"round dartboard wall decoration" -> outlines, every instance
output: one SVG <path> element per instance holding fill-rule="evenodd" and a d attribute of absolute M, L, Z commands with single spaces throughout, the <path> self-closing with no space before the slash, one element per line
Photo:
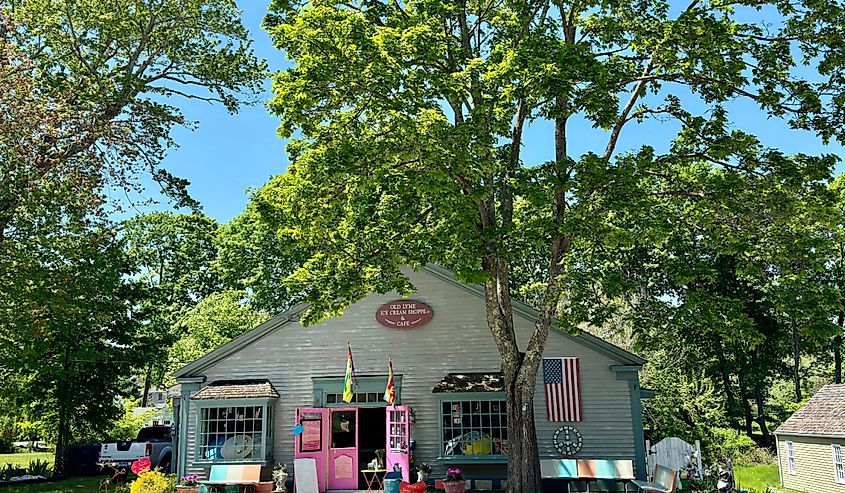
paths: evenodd
<path fill-rule="evenodd" d="M 578 430 L 571 426 L 562 426 L 556 430 L 553 436 L 553 441 L 555 449 L 562 455 L 565 457 L 571 457 L 575 455 L 581 450 L 583 442 L 582 436 Z"/>

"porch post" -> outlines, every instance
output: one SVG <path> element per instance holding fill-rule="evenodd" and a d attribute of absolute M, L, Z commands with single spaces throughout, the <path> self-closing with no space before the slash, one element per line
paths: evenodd
<path fill-rule="evenodd" d="M 187 449 L 188 441 L 188 424 L 190 413 L 190 396 L 199 390 L 202 382 L 204 382 L 205 377 L 186 377 L 177 379 L 177 381 L 181 385 L 178 410 L 178 438 L 175 443 L 177 448 L 175 452 L 176 462 L 176 475 L 179 477 L 186 475 L 188 451 Z"/>
<path fill-rule="evenodd" d="M 635 450 L 635 474 L 638 479 L 645 480 L 647 475 L 646 467 L 645 447 L 641 400 L 641 392 L 638 373 L 641 368 L 640 366 L 626 365 L 610 366 L 615 373 L 617 380 L 624 380 L 628 382 L 634 446 Z"/>

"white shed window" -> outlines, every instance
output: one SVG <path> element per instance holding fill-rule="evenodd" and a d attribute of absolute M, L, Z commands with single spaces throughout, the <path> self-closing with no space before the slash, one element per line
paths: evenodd
<path fill-rule="evenodd" d="M 790 474 L 796 474 L 797 472 L 794 450 L 793 441 L 785 441 L 787 456 L 787 469 Z"/>
<path fill-rule="evenodd" d="M 269 415 L 273 408 L 267 404 L 228 404 L 216 403 L 212 405 L 204 405 L 198 409 L 196 448 L 198 461 L 223 462 L 263 462 L 269 459 L 271 451 L 271 420 Z"/>
<path fill-rule="evenodd" d="M 836 444 L 832 444 L 832 448 L 833 462 L 835 474 L 836 482 L 838 483 L 845 484 L 845 466 L 843 466 L 842 454 L 840 445 Z"/>

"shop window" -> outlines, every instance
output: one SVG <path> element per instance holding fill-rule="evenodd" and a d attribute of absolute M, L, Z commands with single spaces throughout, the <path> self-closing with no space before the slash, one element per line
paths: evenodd
<path fill-rule="evenodd" d="M 204 462 L 265 462 L 269 459 L 272 448 L 271 431 L 271 418 L 272 408 L 265 403 L 251 405 L 232 405 L 219 403 L 215 405 L 204 405 L 198 408 L 197 433 L 196 443 L 197 453 L 197 461 Z"/>
<path fill-rule="evenodd" d="M 489 397 L 471 398 L 457 400 L 448 396 L 442 397 L 440 402 L 441 458 L 506 459 L 508 438 L 507 431 L 507 412 L 505 400 L 495 394 Z"/>

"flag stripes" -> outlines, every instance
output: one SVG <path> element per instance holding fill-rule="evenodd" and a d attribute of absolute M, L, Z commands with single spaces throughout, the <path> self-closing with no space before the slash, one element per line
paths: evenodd
<path fill-rule="evenodd" d="M 552 422 L 567 421 L 583 421 L 580 385 L 580 374 L 579 359 L 575 357 L 565 357 L 563 358 L 543 358 L 543 371 L 547 419 Z"/>

